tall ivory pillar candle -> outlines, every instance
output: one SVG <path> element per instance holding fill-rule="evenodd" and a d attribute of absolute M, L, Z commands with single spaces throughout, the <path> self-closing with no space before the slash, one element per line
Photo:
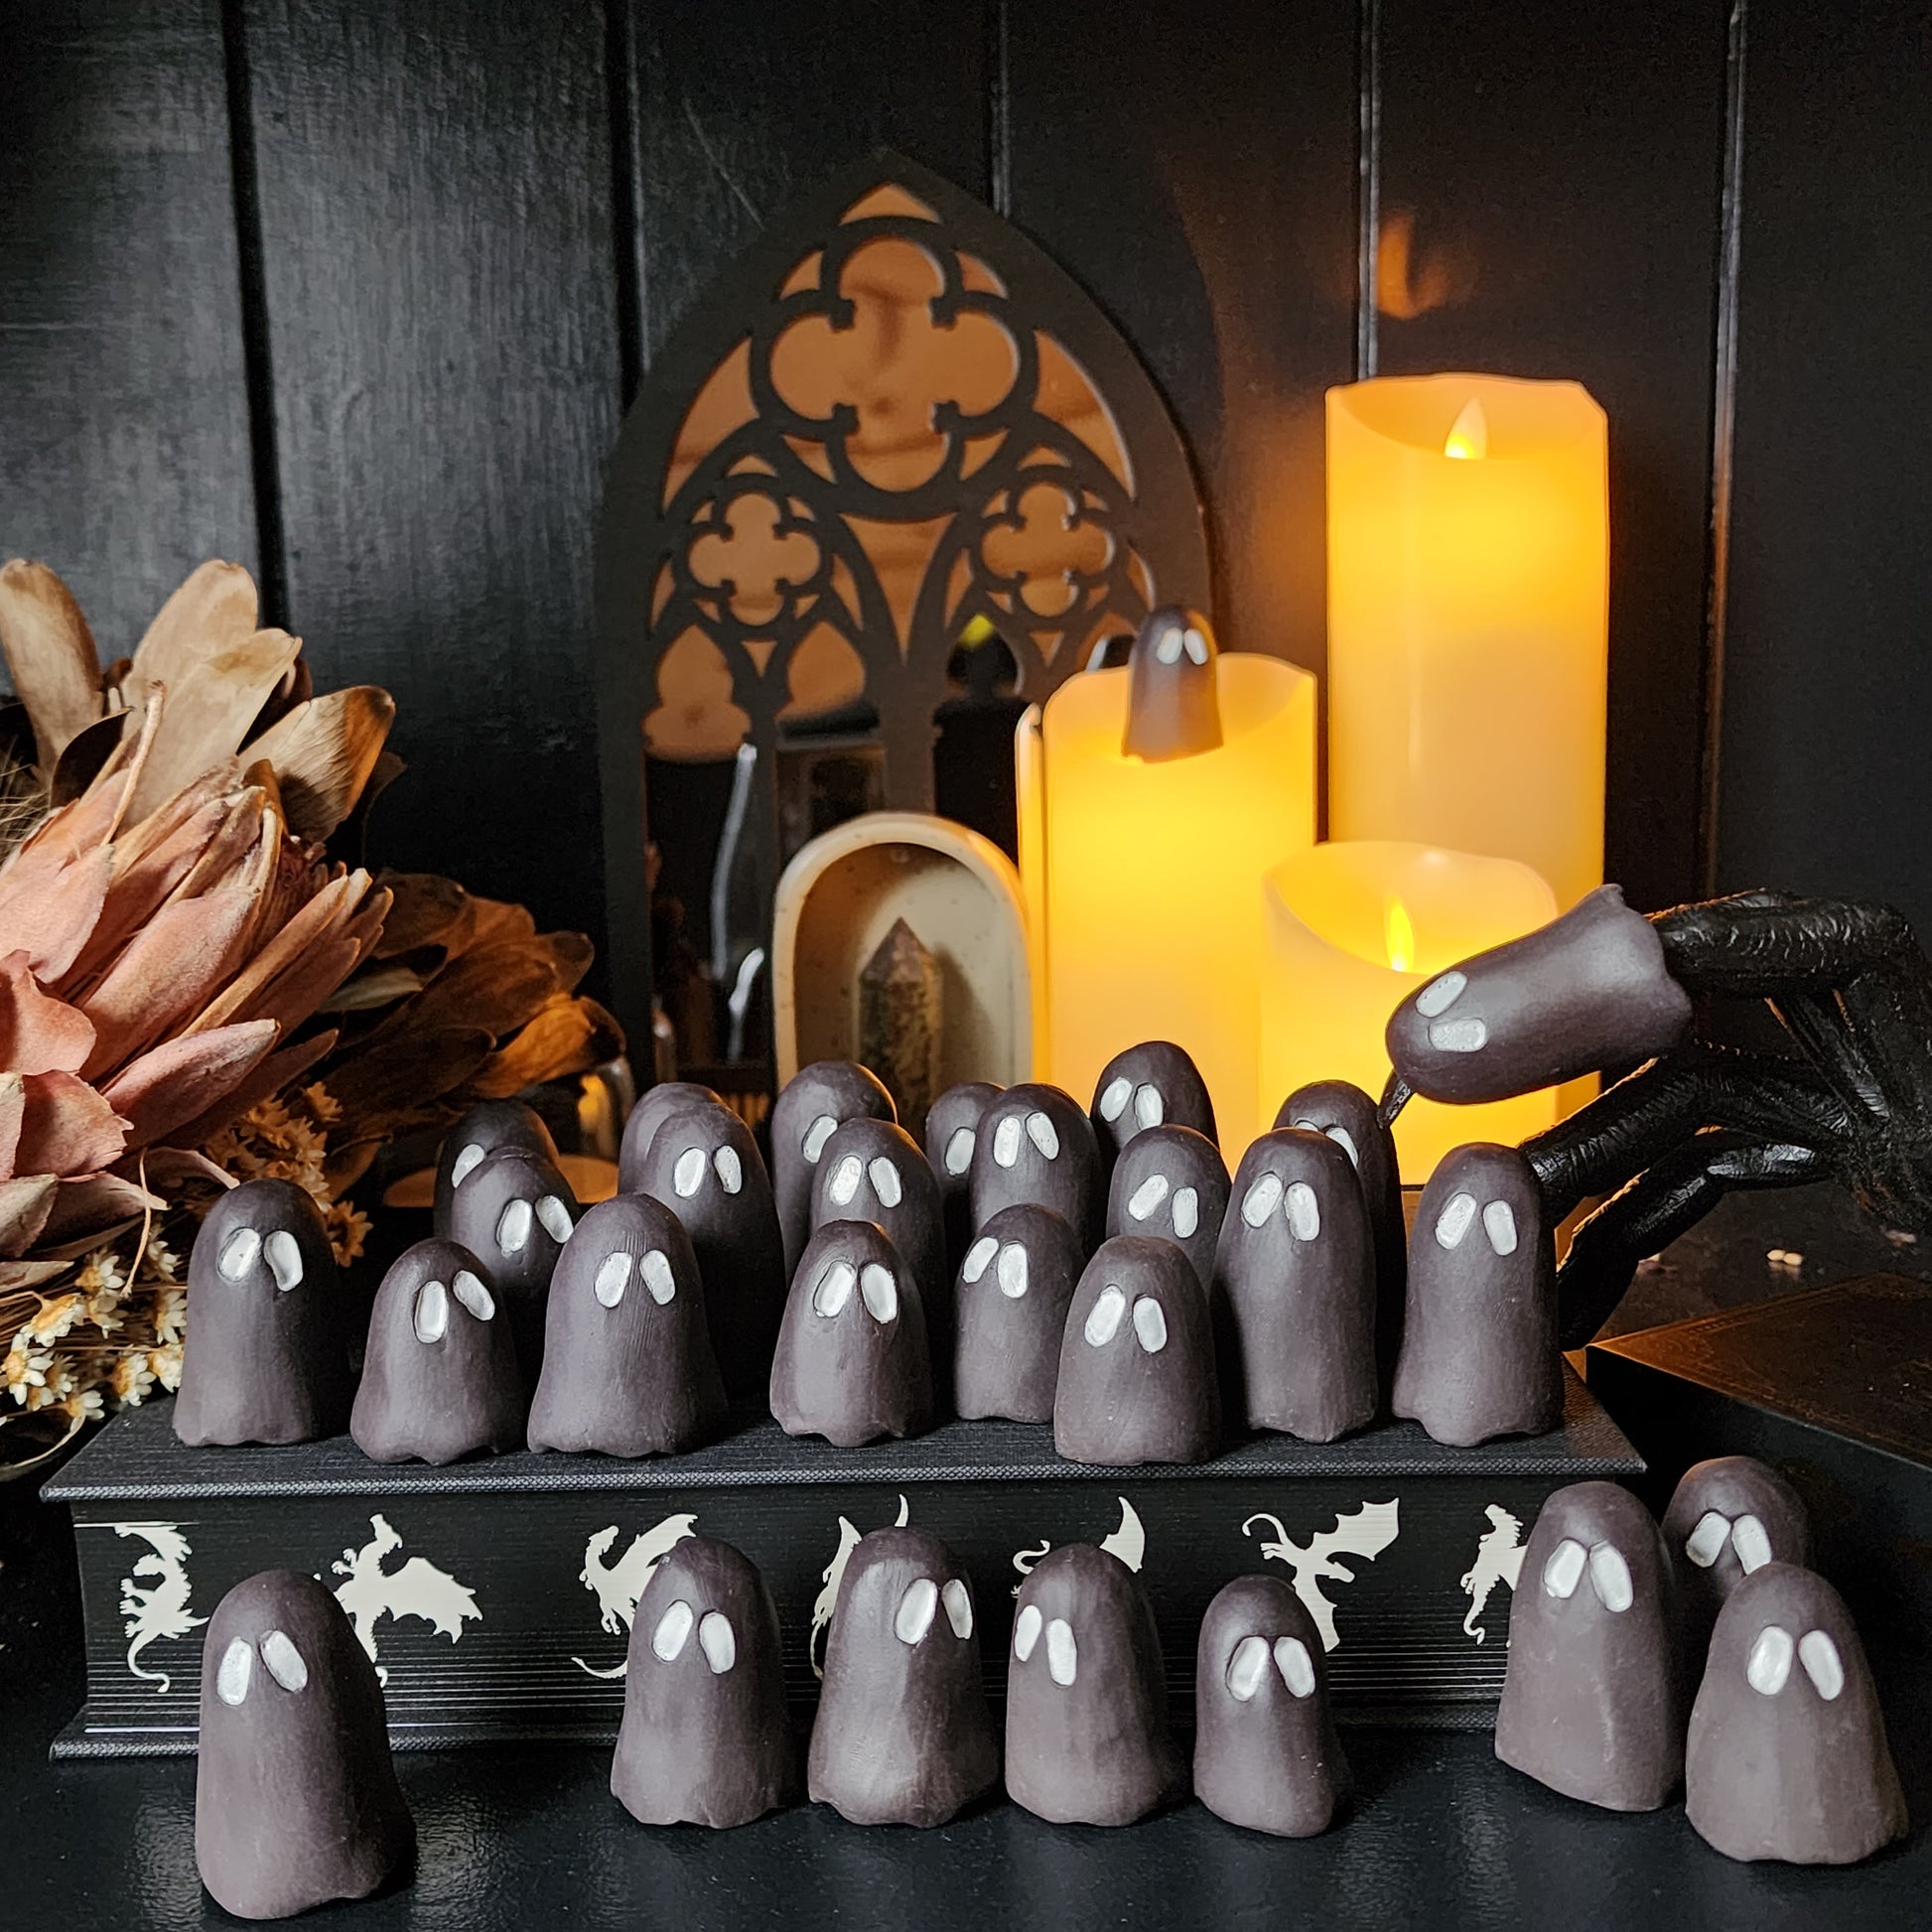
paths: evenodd
<path fill-rule="evenodd" d="M 1603 411 L 1578 383 L 1447 374 L 1367 380 L 1327 391 L 1329 831 L 1336 840 L 1404 840 L 1517 859 L 1542 874 L 1565 909 L 1602 881 L 1608 534 L 1606 429 Z"/>
<path fill-rule="evenodd" d="M 1320 1079 L 1345 1079 L 1379 1097 L 1391 1070 L 1384 1037 L 1390 1014 L 1413 990 L 1459 960 L 1537 928 L 1555 915 L 1555 898 L 1542 877 L 1518 862 L 1396 842 L 1357 842 L 1318 845 L 1276 866 L 1263 884 L 1269 953 L 1262 983 L 1261 1067 L 1263 1098 L 1272 1109 L 1299 1087 Z M 1423 1183 L 1449 1149 L 1473 1141 L 1517 1142 L 1552 1125 L 1558 1116 L 1555 1089 L 1495 1103 L 1463 1107 L 1413 1099 L 1396 1122 L 1395 1135 L 1404 1182 Z"/>

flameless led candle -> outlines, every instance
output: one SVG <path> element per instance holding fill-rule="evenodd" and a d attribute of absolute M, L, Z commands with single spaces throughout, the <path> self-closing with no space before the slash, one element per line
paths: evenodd
<path fill-rule="evenodd" d="M 1278 862 L 1311 843 L 1314 827 L 1314 678 L 1287 662 L 1259 654 L 1226 653 L 1214 659 L 1222 743 L 1194 754 L 1151 761 L 1123 753 L 1131 672 L 1120 668 L 1075 675 L 1020 723 L 1018 750 L 1022 868 L 1035 978 L 1035 1076 L 1060 1085 L 1085 1104 L 1105 1063 L 1124 1047 L 1149 1038 L 1173 1039 L 1191 1054 L 1209 1087 L 1224 1147 L 1236 1156 L 1258 1129 L 1259 981 L 1263 951 L 1261 879 Z"/>
<path fill-rule="evenodd" d="M 1329 826 L 1337 841 L 1404 839 L 1516 859 L 1542 874 L 1564 909 L 1602 881 L 1607 586 L 1606 423 L 1602 410 L 1578 383 L 1448 374 L 1364 381 L 1327 391 Z"/>
<path fill-rule="evenodd" d="M 1389 1015 L 1412 990 L 1459 960 L 1532 930 L 1555 915 L 1555 898 L 1542 877 L 1518 862 L 1396 842 L 1354 842 L 1317 845 L 1274 868 L 1264 884 L 1268 955 L 1262 982 L 1260 1063 L 1263 1098 L 1271 1112 L 1288 1094 L 1311 1081 L 1345 1078 L 1378 1098 L 1391 1070 L 1384 1039 Z M 1491 1104 L 1454 1107 L 1415 1098 L 1399 1117 L 1395 1131 L 1404 1181 L 1422 1183 L 1448 1150 L 1473 1140 L 1513 1144 L 1554 1124 L 1558 1110 L 1555 1089 Z"/>

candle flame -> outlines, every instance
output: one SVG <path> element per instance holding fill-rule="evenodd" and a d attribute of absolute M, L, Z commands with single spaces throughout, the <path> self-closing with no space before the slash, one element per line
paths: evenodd
<path fill-rule="evenodd" d="M 1395 972 L 1413 972 L 1416 953 L 1416 937 L 1411 917 L 1398 897 L 1388 900 L 1385 915 L 1385 945 L 1390 966 Z"/>
<path fill-rule="evenodd" d="M 1456 418 L 1446 440 L 1444 451 L 1446 457 L 1460 460 L 1481 459 L 1486 457 L 1488 436 L 1487 422 L 1479 398 L 1471 397 Z"/>

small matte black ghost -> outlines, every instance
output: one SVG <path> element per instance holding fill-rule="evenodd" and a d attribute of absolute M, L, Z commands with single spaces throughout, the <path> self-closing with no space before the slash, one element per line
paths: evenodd
<path fill-rule="evenodd" d="M 1324 1133 L 1346 1152 L 1355 1167 L 1370 1224 L 1375 1265 L 1377 1357 L 1385 1394 L 1392 1385 L 1404 1317 L 1408 1236 L 1398 1156 L 1392 1131 L 1380 1121 L 1375 1099 L 1347 1081 L 1312 1082 L 1288 1096 L 1273 1123 L 1275 1130 L 1292 1128 Z"/>
<path fill-rule="evenodd" d="M 1229 1199 L 1229 1175 L 1217 1148 L 1205 1136 L 1186 1126 L 1166 1125 L 1136 1135 L 1114 1165 L 1105 1224 L 1108 1237 L 1125 1234 L 1156 1236 L 1173 1241 L 1186 1255 L 1205 1291 L 1213 1282 L 1216 1244 Z"/>
<path fill-rule="evenodd" d="M 528 1421 L 527 1444 L 532 1450 L 596 1451 L 625 1457 L 682 1452 L 717 1438 L 727 1425 L 726 1395 L 707 1326 L 701 1271 L 685 1230 L 668 1207 L 643 1195 L 621 1195 L 588 1209 L 557 1262 L 548 1303 L 544 1364 Z"/>
<path fill-rule="evenodd" d="M 1208 620 L 1198 610 L 1167 605 L 1151 612 L 1139 626 L 1128 656 L 1129 678 L 1128 716 L 1122 744 L 1123 755 L 1160 762 L 1216 749 L 1223 743 L 1218 701 L 1215 637 Z"/>
<path fill-rule="evenodd" d="M 1686 1808 L 1689 1822 L 1711 1846 L 1731 1859 L 1817 1864 L 1855 1863 L 1907 1833 L 1910 1825 L 1873 1680 L 1853 1620 L 1832 1585 L 1809 1571 L 1775 1562 L 1756 1570 L 1730 1593 L 1718 1619 L 1689 1726 Z"/>
<path fill-rule="evenodd" d="M 612 1771 L 612 1792 L 639 1822 L 658 1825 L 688 1822 L 715 1828 L 740 1826 L 796 1799 L 797 1761 L 785 1707 L 776 1606 L 758 1569 L 733 1545 L 694 1535 L 678 1541 L 653 1571 L 637 1603 L 628 1646 L 623 1714 Z"/>
<path fill-rule="evenodd" d="M 1689 996 L 1667 970 L 1661 943 L 1649 921 L 1623 903 L 1620 887 L 1606 884 L 1539 930 L 1476 956 L 1428 982 L 1399 1005 L 1388 1024 L 1385 1041 L 1394 1070 L 1414 1091 L 1432 1099 L 1459 1103 L 1486 1102 L 1552 1085 L 1609 1066 L 1644 1061 L 1677 1045 L 1690 1031 L 1692 1012 Z"/>
<path fill-rule="evenodd" d="M 489 1155 L 503 1147 L 518 1147 L 554 1167 L 558 1165 L 558 1151 L 548 1127 L 532 1108 L 512 1100 L 476 1102 L 449 1130 L 442 1143 L 435 1184 L 433 1227 L 438 1238 L 452 1239 L 450 1216 L 456 1187 Z"/>
<path fill-rule="evenodd" d="M 196 1856 L 203 1882 L 223 1910 L 247 1920 L 288 1917 L 333 1900 L 365 1898 L 403 1871 L 415 1854 L 415 1827 L 394 1774 L 376 1671 L 333 1594 L 313 1578 L 275 1569 L 247 1578 L 225 1593 L 209 1621 L 204 1646 L 196 1795 Z"/>
<path fill-rule="evenodd" d="M 441 1465 L 482 1450 L 502 1451 L 521 1446 L 528 1395 L 508 1327 L 475 1255 L 451 1241 L 433 1239 L 412 1245 L 388 1270 L 375 1297 L 362 1375 L 351 1415 L 350 1434 L 365 1455 L 381 1463 L 414 1459 Z"/>
<path fill-rule="evenodd" d="M 785 1275 L 793 1272 L 813 1229 L 812 1196 L 826 1143 L 839 1126 L 858 1117 L 896 1123 L 896 1105 L 883 1083 L 868 1069 L 848 1060 L 823 1060 L 801 1068 L 777 1096 L 770 1118 L 771 1179 L 782 1235 Z"/>
<path fill-rule="evenodd" d="M 1440 1163 L 1423 1193 L 1410 1248 L 1404 1327 L 1392 1401 L 1395 1415 L 1419 1420 L 1434 1440 L 1465 1448 L 1506 1435 L 1543 1435 L 1559 1426 L 1563 1412 L 1562 1361 L 1557 1339 L 1553 1235 L 1546 1222 L 1540 1190 L 1526 1160 L 1514 1149 L 1479 1142 L 1453 1150 Z"/>
<path fill-rule="evenodd" d="M 1000 1417 L 1031 1424 L 1052 1421 L 1066 1313 L 1084 1265 L 1080 1245 L 1063 1218 L 1048 1208 L 1022 1203 L 1001 1211 L 988 1221 L 964 1257 L 956 1284 L 955 1407 L 961 1418 Z"/>
<path fill-rule="evenodd" d="M 823 1685 L 808 1756 L 808 1794 L 856 1824 L 902 1824 L 927 1827 L 943 1823 L 998 1784 L 1001 1759 L 983 1686 L 974 1599 L 970 1580 L 940 1540 L 916 1529 L 894 1527 L 872 1532 L 853 1548 L 841 1582 L 827 1639 Z"/>
<path fill-rule="evenodd" d="M 1004 1781 L 1014 1802 L 1051 1822 L 1118 1826 L 1132 1823 L 1181 1793 L 1184 1773 L 1170 1733 L 1164 1664 L 1152 1607 L 1138 1578 L 1120 1560 L 1095 1546 L 1076 1544 L 1048 1551 L 1019 1590 L 1009 1662 Z"/>
<path fill-rule="evenodd" d="M 976 1230 L 1006 1207 L 1025 1202 L 1048 1206 L 1068 1221 L 1088 1253 L 1099 1238 L 1104 1217 L 1105 1189 L 1097 1143 L 1088 1117 L 1066 1093 L 1042 1082 L 1011 1086 L 989 1105 L 981 1120 L 971 1173 L 971 1206 Z"/>
<path fill-rule="evenodd" d="M 534 1375 L 541 1366 L 547 1294 L 556 1261 L 574 1229 L 580 1208 L 576 1196 L 556 1166 L 518 1147 L 502 1147 L 475 1167 L 456 1186 L 452 1198 L 449 1237 L 480 1259 L 506 1314 L 518 1357 L 527 1374 Z"/>
<path fill-rule="evenodd" d="M 347 1424 L 353 1389 L 342 1285 L 324 1224 L 311 1195 L 289 1181 L 262 1178 L 244 1182 L 225 1193 L 208 1212 L 196 1238 L 190 1259 L 188 1323 L 180 1388 L 172 1416 L 176 1435 L 187 1445 L 289 1444 L 338 1435 Z"/>
<path fill-rule="evenodd" d="M 1223 1377 L 1248 1427 L 1288 1432 L 1310 1442 L 1330 1442 L 1374 1420 L 1380 1399 L 1375 1347 L 1376 1301 L 1372 1241 L 1357 1175 L 1344 1150 L 1326 1135 L 1290 1128 L 1261 1136 L 1250 1146 L 1235 1176 L 1215 1259 L 1215 1291 L 1228 1338 Z"/>
<path fill-rule="evenodd" d="M 1713 1628 L 1726 1598 L 1746 1577 L 1773 1561 L 1803 1568 L 1810 1567 L 1812 1543 L 1808 1513 L 1796 1490 L 1770 1466 L 1747 1455 L 1728 1455 L 1702 1461 L 1688 1469 L 1677 1485 L 1661 1527 L 1676 1572 L 1683 1622 L 1683 1643 L 1693 1686 L 1702 1670 Z"/>
<path fill-rule="evenodd" d="M 981 1118 L 1003 1089 L 990 1082 L 965 1082 L 949 1088 L 937 1098 L 927 1112 L 924 1134 L 926 1156 L 940 1188 L 946 1228 L 949 1266 L 956 1272 L 975 1233 L 971 1202 L 971 1172 Z"/>
<path fill-rule="evenodd" d="M 1203 1615 L 1196 1653 L 1194 1791 L 1205 1806 L 1227 1822 L 1283 1837 L 1310 1837 L 1327 1830 L 1351 1791 L 1350 1775 L 1329 1708 L 1322 1638 L 1289 1582 L 1274 1576 L 1237 1578 L 1218 1592 Z"/>
<path fill-rule="evenodd" d="M 1218 1144 L 1211 1098 L 1192 1058 L 1179 1046 L 1168 1041 L 1146 1041 L 1126 1049 L 1107 1063 L 1096 1082 L 1090 1115 L 1104 1170 L 1111 1170 L 1121 1152 L 1137 1135 L 1164 1125 L 1189 1128 Z"/>
<path fill-rule="evenodd" d="M 1494 1733 L 1497 1758 L 1565 1795 L 1615 1811 L 1649 1811 L 1664 1805 L 1682 1778 L 1684 1764 L 1684 1716 L 1679 1683 L 1673 1582 L 1660 1531 L 1639 1499 L 1614 1483 L 1590 1480 L 1553 1492 L 1539 1513 L 1512 1596 L 1505 1681 Z"/>
<path fill-rule="evenodd" d="M 715 1355 L 729 1394 L 742 1397 L 763 1392 L 786 1292 L 781 1236 L 768 1175 L 750 1130 L 726 1108 L 700 1105 L 676 1111 L 657 1129 L 632 1190 L 660 1201 L 677 1215 L 690 1238 L 704 1284 L 706 1312 Z"/>
<path fill-rule="evenodd" d="M 790 1288 L 770 1374 L 769 1411 L 788 1435 L 818 1434 L 841 1448 L 921 1434 L 932 1425 L 934 1406 L 928 1344 L 917 1286 L 890 1239 L 871 1222 L 844 1221 L 825 1224 L 808 1245 Z"/>
<path fill-rule="evenodd" d="M 1108 1466 L 1206 1460 L 1218 1447 L 1220 1412 L 1207 1294 L 1180 1249 L 1157 1237 L 1119 1236 L 1102 1244 L 1087 1266 L 1069 1306 L 1062 1343 L 1053 1417 L 1056 1449 L 1069 1460 Z"/>
<path fill-rule="evenodd" d="M 626 1120 L 620 1148 L 620 1192 L 628 1193 L 643 1191 L 641 1173 L 657 1130 L 675 1114 L 697 1107 L 711 1106 L 725 1112 L 731 1111 L 721 1097 L 709 1087 L 689 1082 L 662 1082 L 652 1087 L 639 1097 Z"/>

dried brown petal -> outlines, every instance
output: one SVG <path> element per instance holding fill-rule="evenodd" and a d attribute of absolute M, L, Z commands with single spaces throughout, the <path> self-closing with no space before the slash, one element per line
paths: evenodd
<path fill-rule="evenodd" d="M 119 684 L 128 706 L 138 709 L 151 682 L 175 683 L 207 653 L 247 639 L 256 630 L 258 606 L 254 581 L 243 566 L 210 559 L 197 568 L 171 595 L 149 626 Z"/>
<path fill-rule="evenodd" d="M 0 1066 L 23 1074 L 59 1070 L 77 1072 L 85 1061 L 94 1039 L 93 1024 L 75 1008 L 46 994 L 32 973 L 24 950 L 0 959 Z"/>
<path fill-rule="evenodd" d="M 174 1130 L 170 1138 L 199 1147 L 207 1144 L 220 1131 L 259 1102 L 289 1087 L 334 1048 L 338 1039 L 337 1032 L 329 1031 L 284 1047 L 266 1057 L 248 1075 L 204 1114 Z"/>
<path fill-rule="evenodd" d="M 0 1258 L 10 1259 L 23 1255 L 40 1235 L 52 1209 L 59 1185 L 55 1176 L 44 1174 L 0 1181 Z"/>
<path fill-rule="evenodd" d="M 559 998 L 547 1005 L 472 1078 L 463 1098 L 505 1098 L 527 1086 L 584 1072 L 623 1051 L 623 1033 L 614 1018 L 589 998 Z"/>
<path fill-rule="evenodd" d="M 340 688 L 296 707 L 246 748 L 250 758 L 269 760 L 280 780 L 287 824 L 300 837 L 326 840 L 351 810 L 380 754 L 395 713 L 394 700 L 377 686 Z"/>
<path fill-rule="evenodd" d="M 166 1040 L 130 1063 L 104 1090 L 104 1099 L 128 1122 L 127 1146 L 137 1148 L 156 1141 L 207 1112 L 238 1087 L 244 1078 L 269 1055 L 280 1034 L 273 1020 L 258 1020 Z"/>
<path fill-rule="evenodd" d="M 60 576 L 42 564 L 16 559 L 0 568 L 0 651 L 4 651 L 15 692 L 27 709 L 35 733 L 37 763 L 43 777 L 51 777 L 63 749 L 102 715 L 101 674 L 94 642 L 80 610 Z"/>
<path fill-rule="evenodd" d="M 457 882 L 436 875 L 384 872 L 377 881 L 392 894 L 392 904 L 375 957 L 385 959 L 433 945 L 445 945 L 446 936 L 466 920 L 471 897 Z"/>
<path fill-rule="evenodd" d="M 24 1107 L 12 1167 L 15 1172 L 66 1176 L 90 1174 L 112 1166 L 127 1145 L 127 1125 L 101 1093 L 71 1072 L 53 1071 L 35 1074 L 4 1076 L 5 1081 L 19 1080 L 23 1091 Z"/>

